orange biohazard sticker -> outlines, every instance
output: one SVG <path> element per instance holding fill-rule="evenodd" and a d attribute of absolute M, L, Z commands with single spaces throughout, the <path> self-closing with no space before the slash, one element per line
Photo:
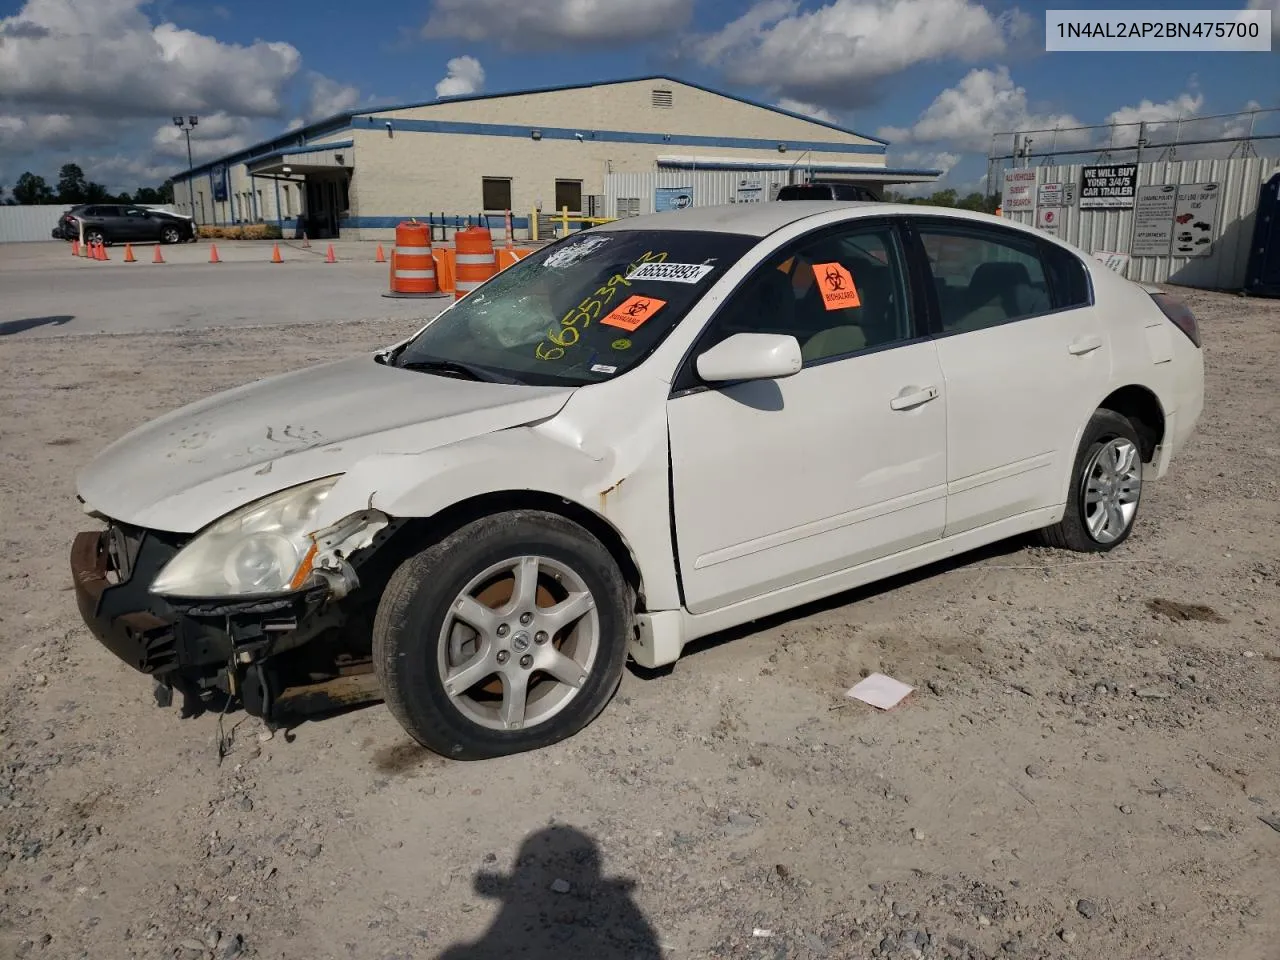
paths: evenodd
<path fill-rule="evenodd" d="M 630 297 L 598 322 L 604 325 L 619 328 L 629 333 L 633 332 L 666 305 L 666 301 L 653 297 L 635 295 Z"/>
<path fill-rule="evenodd" d="M 851 275 L 840 263 L 831 263 L 813 264 L 813 271 L 823 299 L 825 309 L 829 311 L 860 307 L 861 303 L 859 295 Z"/>

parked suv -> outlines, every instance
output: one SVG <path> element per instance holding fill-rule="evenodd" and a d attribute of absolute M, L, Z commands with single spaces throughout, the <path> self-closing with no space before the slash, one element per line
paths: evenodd
<path fill-rule="evenodd" d="M 166 211 L 125 204 L 79 204 L 65 213 L 53 230 L 53 237 L 69 240 L 80 237 L 80 222 L 84 224 L 83 235 L 87 242 L 117 243 L 155 241 L 169 244 L 197 240 L 196 226 L 192 218 Z"/>
<path fill-rule="evenodd" d="M 815 181 L 805 184 L 786 185 L 780 189 L 777 199 L 786 201 L 801 200 L 869 201 L 876 202 L 881 199 L 871 189 L 846 182 L 832 181 Z"/>

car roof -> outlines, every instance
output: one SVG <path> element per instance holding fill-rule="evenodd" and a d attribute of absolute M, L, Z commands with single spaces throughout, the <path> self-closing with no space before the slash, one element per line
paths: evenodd
<path fill-rule="evenodd" d="M 1000 223 L 1007 227 L 1040 233 L 1020 224 L 987 214 L 947 207 L 870 201 L 801 200 L 797 201 L 732 204 L 691 208 L 619 219 L 594 227 L 591 231 L 644 230 L 669 230 L 719 232 L 764 237 L 797 221 L 832 213 L 844 213 L 856 217 L 896 214 L 939 215 L 959 219 Z"/>

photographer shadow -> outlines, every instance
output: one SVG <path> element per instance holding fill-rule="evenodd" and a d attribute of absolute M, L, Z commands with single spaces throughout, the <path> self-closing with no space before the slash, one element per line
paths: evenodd
<path fill-rule="evenodd" d="M 477 894 L 502 901 L 498 917 L 480 940 L 451 947 L 440 956 L 440 960 L 495 960 L 512 957 L 552 960 L 569 957 L 589 957 L 593 960 L 657 960 L 662 956 L 656 934 L 631 896 L 636 885 L 631 879 L 603 877 L 601 852 L 592 837 L 571 827 L 552 826 L 530 835 L 522 845 L 511 874 L 479 873 L 473 882 Z"/>

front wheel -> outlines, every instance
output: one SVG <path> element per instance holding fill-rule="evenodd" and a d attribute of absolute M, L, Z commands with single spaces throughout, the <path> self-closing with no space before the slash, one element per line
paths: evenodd
<path fill-rule="evenodd" d="M 459 759 L 483 759 L 537 749 L 568 738 L 590 723 L 604 708 L 620 683 L 634 622 L 634 597 L 608 550 L 583 527 L 558 515 L 536 511 L 513 511 L 478 519 L 406 561 L 391 578 L 380 603 L 373 630 L 374 665 L 389 709 L 416 741 L 439 754 Z"/>
<path fill-rule="evenodd" d="M 1047 545 L 1080 552 L 1104 552 L 1113 549 L 1128 538 L 1134 526 L 1141 498 L 1143 474 L 1143 463 L 1140 440 L 1131 422 L 1114 411 L 1102 409 L 1095 412 L 1086 426 L 1074 466 L 1069 497 L 1063 519 L 1057 524 L 1042 531 L 1042 538 Z"/>
<path fill-rule="evenodd" d="M 174 244 L 180 241 L 180 233 L 176 227 L 168 226 L 162 230 L 161 237 L 161 241 L 165 244 Z"/>

